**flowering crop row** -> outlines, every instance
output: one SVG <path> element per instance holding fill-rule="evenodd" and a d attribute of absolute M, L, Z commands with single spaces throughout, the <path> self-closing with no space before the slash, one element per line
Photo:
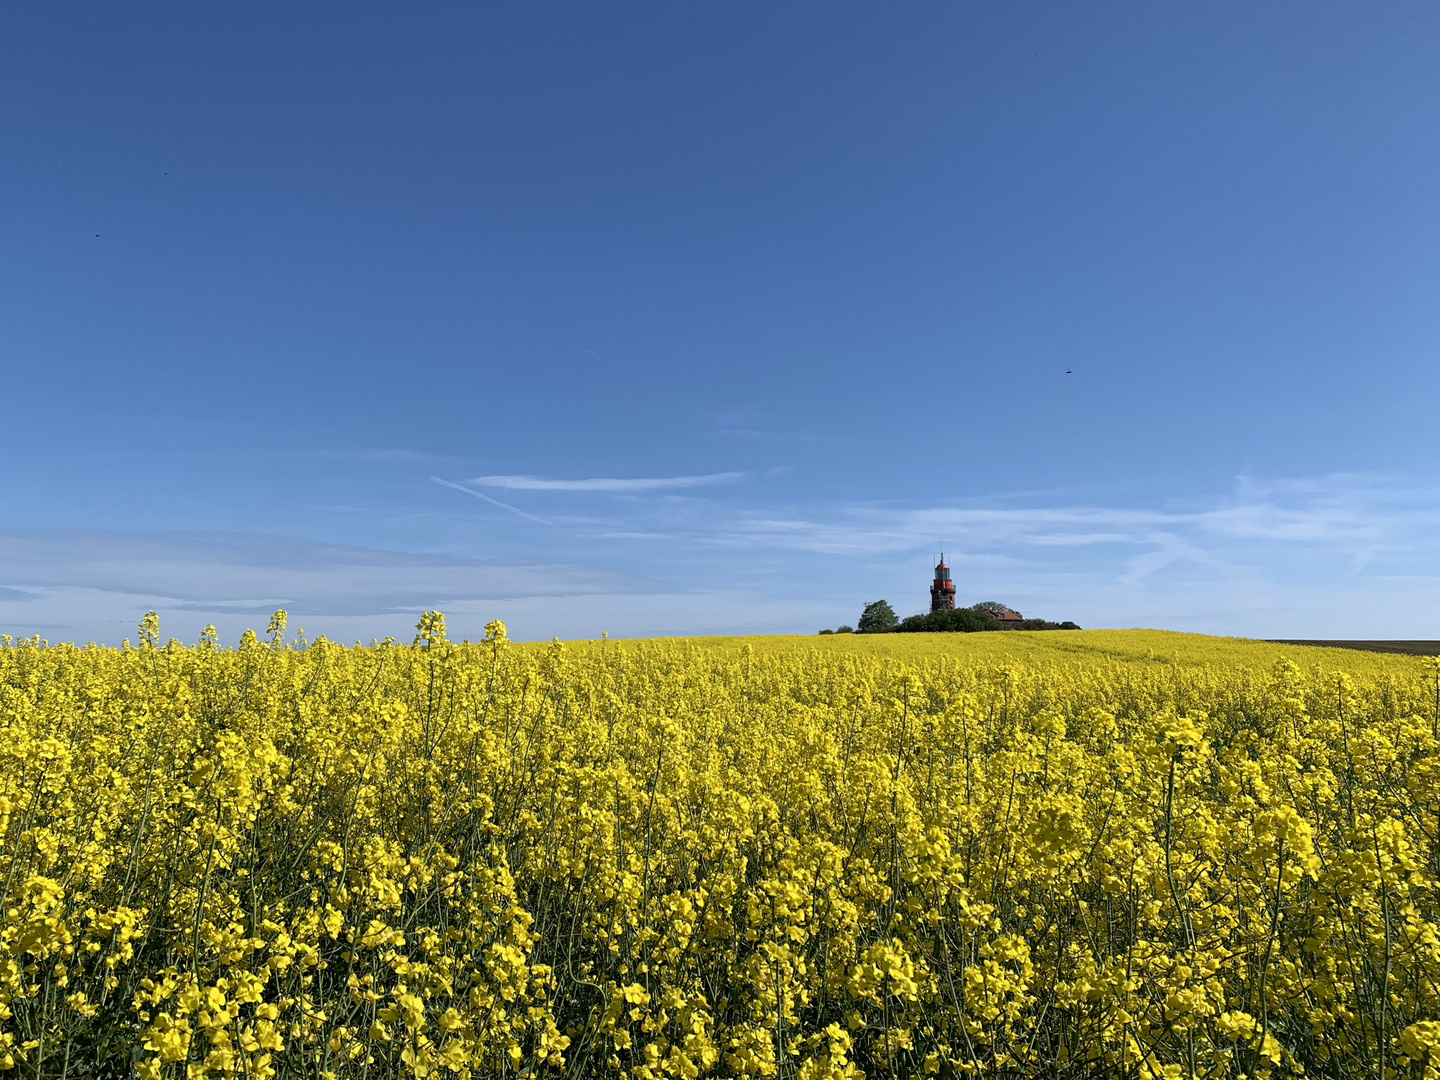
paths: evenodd
<path fill-rule="evenodd" d="M 162 645 L 148 616 L 138 646 L 115 649 L 18 643 L 0 650 L 0 1067 L 33 1076 L 246 1077 L 550 1077 L 1275 1076 L 1440 1076 L 1440 670 L 1408 657 L 1334 670 L 1280 662 L 966 661 L 963 642 L 896 644 L 669 642 L 508 645 L 497 622 L 484 643 L 452 644 L 431 612 L 412 646 L 286 645 L 279 617 L 270 642 L 247 635 L 239 647 Z"/>

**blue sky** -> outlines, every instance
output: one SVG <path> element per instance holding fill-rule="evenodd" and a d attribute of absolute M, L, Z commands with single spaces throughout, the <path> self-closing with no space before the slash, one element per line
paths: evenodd
<path fill-rule="evenodd" d="M 1259 636 L 1440 637 L 1440 490 L 1435 418 L 1440 392 L 1440 8 L 1427 4 L 538 3 L 487 5 L 7 5 L 0 41 L 0 631 L 118 642 L 150 606 L 183 639 L 213 621 L 230 640 L 280 605 L 312 635 L 409 637 L 419 609 L 441 606 L 458 638 L 499 614 L 523 637 L 796 631 L 854 621 L 868 599 L 921 611 L 936 553 L 948 553 L 962 603 L 997 598 L 1032 616 Z"/>

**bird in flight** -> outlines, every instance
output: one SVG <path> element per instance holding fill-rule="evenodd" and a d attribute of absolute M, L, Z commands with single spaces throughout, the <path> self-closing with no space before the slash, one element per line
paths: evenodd
<path fill-rule="evenodd" d="M 1067 374 L 1067 375 L 1072 373 L 1072 369 L 1066 369 L 1065 373 Z"/>

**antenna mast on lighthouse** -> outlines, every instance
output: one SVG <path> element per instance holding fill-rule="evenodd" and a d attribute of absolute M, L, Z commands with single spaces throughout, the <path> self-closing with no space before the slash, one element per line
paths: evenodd
<path fill-rule="evenodd" d="M 930 611 L 935 612 L 945 610 L 953 610 L 955 606 L 955 587 L 951 577 L 950 569 L 945 562 L 942 552 L 939 562 L 935 568 L 935 576 L 930 589 L 931 599 Z"/>

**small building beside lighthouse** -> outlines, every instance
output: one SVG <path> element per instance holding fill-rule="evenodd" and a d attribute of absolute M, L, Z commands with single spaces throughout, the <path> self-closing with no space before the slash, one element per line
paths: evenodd
<path fill-rule="evenodd" d="M 940 560 L 935 569 L 935 574 L 930 591 L 931 598 L 930 611 L 935 612 L 946 610 L 953 610 L 955 606 L 955 586 L 951 578 L 950 568 L 946 564 L 942 553 Z"/>

